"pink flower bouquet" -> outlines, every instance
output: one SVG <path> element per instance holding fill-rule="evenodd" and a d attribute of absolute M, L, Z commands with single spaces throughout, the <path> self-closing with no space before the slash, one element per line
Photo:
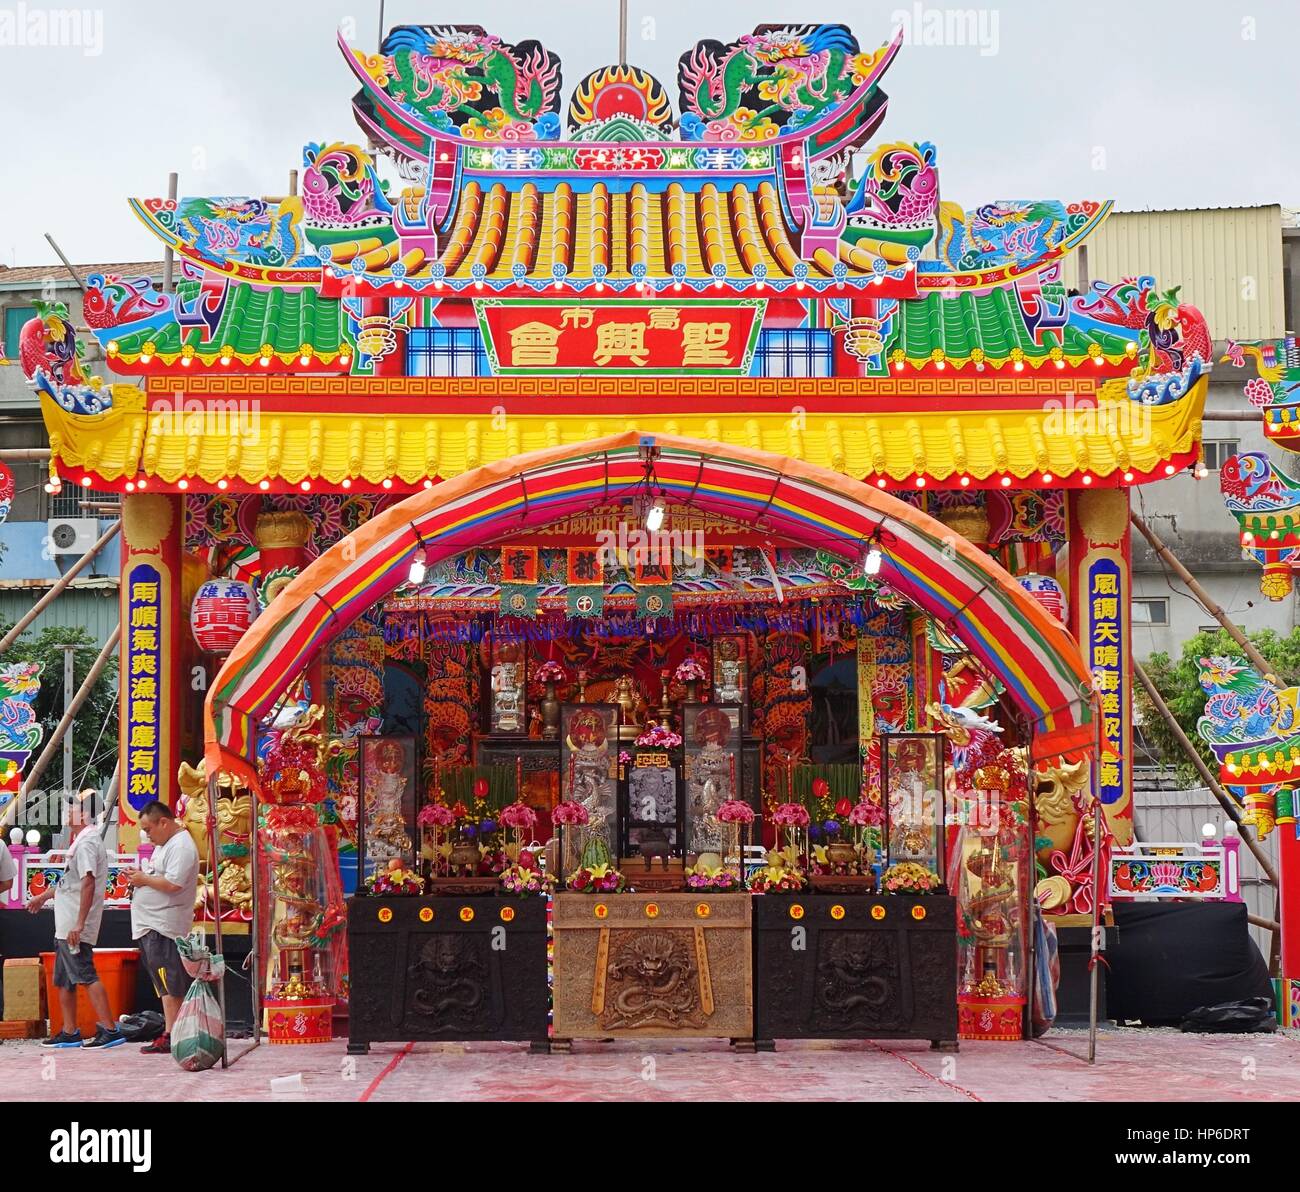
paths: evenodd
<path fill-rule="evenodd" d="M 883 824 L 884 813 L 881 805 L 865 798 L 852 807 L 847 820 L 851 825 L 863 827 L 875 827 Z"/>
<path fill-rule="evenodd" d="M 641 748 L 654 748 L 673 749 L 681 745 L 682 737 L 672 729 L 659 725 L 653 725 L 642 732 L 635 740 L 635 744 Z"/>
<path fill-rule="evenodd" d="M 542 663 L 534 673 L 534 680 L 541 682 L 550 682 L 563 683 L 567 681 L 567 671 L 555 660 L 551 659 Z"/>
<path fill-rule="evenodd" d="M 589 814 L 585 806 L 579 802 L 568 800 L 560 803 L 553 809 L 551 818 L 554 825 L 563 825 L 567 826 L 584 825 L 589 822 Z"/>
<path fill-rule="evenodd" d="M 724 823 L 749 824 L 755 820 L 755 814 L 751 806 L 742 800 L 731 799 L 723 802 L 718 808 L 716 815 L 718 821 Z"/>
<path fill-rule="evenodd" d="M 598 894 L 621 892 L 624 888 L 627 881 L 621 872 L 607 864 L 601 864 L 591 867 L 582 867 L 570 874 L 567 883 L 569 889 L 578 892 Z"/>
<path fill-rule="evenodd" d="M 503 892 L 518 896 L 546 895 L 551 890 L 555 882 L 554 876 L 536 867 L 528 867 L 516 864 L 506 868 L 501 874 L 501 887 Z"/>
<path fill-rule="evenodd" d="M 677 667 L 674 673 L 674 678 L 679 682 L 695 681 L 696 682 L 705 681 L 707 677 L 704 667 L 696 655 L 687 655 Z"/>
<path fill-rule="evenodd" d="M 537 813 L 530 807 L 522 802 L 517 801 L 504 807 L 499 814 L 498 819 L 502 825 L 519 831 L 530 831 L 537 826 L 538 818 Z"/>
<path fill-rule="evenodd" d="M 418 814 L 417 823 L 424 827 L 447 827 L 455 823 L 455 815 L 451 809 L 440 803 L 431 803 L 425 805 Z"/>
<path fill-rule="evenodd" d="M 801 804 L 788 802 L 779 805 L 772 814 L 772 820 L 773 824 L 784 827 L 807 827 L 810 822 L 809 810 Z"/>

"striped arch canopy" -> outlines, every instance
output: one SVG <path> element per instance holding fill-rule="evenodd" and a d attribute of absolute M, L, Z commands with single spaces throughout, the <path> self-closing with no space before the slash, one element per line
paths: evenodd
<path fill-rule="evenodd" d="M 879 526 L 882 531 L 882 579 L 943 625 L 1003 681 L 1013 702 L 1033 726 L 1035 758 L 1091 749 L 1093 736 L 1088 674 L 1073 638 L 985 554 L 919 510 L 844 475 L 766 452 L 666 435 L 647 437 L 632 431 L 576 445 L 557 446 L 477 469 L 418 493 L 380 513 L 302 570 L 250 627 L 217 675 L 205 702 L 205 752 L 209 775 L 224 769 L 255 785 L 255 734 L 295 677 L 362 612 L 404 583 L 415 554 L 423 547 L 429 563 L 640 491 L 646 477 L 641 448 L 655 447 L 654 482 L 665 497 L 760 526 L 778 538 L 857 560 Z"/>

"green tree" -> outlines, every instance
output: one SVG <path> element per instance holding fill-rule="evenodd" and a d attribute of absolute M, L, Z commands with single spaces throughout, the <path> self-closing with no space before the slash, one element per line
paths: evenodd
<path fill-rule="evenodd" d="M 1223 630 L 1198 633 L 1184 643 L 1181 654 L 1176 660 L 1164 652 L 1153 654 L 1145 666 L 1148 676 L 1180 726 L 1191 740 L 1213 774 L 1218 774 L 1218 764 L 1209 748 L 1199 739 L 1196 724 L 1204 712 L 1207 696 L 1200 684 L 1201 659 L 1214 655 L 1244 658 L 1242 648 Z M 1135 684 L 1134 692 L 1137 708 L 1142 719 L 1142 734 L 1166 762 L 1175 765 L 1180 779 L 1199 786 L 1201 780 L 1164 719 L 1152 705 L 1141 687 Z M 1300 685 L 1300 628 L 1285 636 L 1269 629 L 1247 634 L 1248 638 L 1270 665 L 1281 687 Z"/>
<path fill-rule="evenodd" d="M 85 680 L 101 647 L 83 627 L 46 627 L 38 633 L 25 632 L 0 659 L 0 664 L 30 661 L 43 663 L 40 691 L 34 705 L 35 715 L 44 728 L 43 748 L 63 715 L 64 705 L 63 676 L 65 643 L 76 647 L 74 657 L 74 694 Z M 112 775 L 118 755 L 117 658 L 110 658 L 76 717 L 73 728 L 73 781 L 80 786 L 102 786 Z M 62 784 L 62 753 L 51 760 L 40 785 L 48 787 Z M 0 626 L 1 637 L 11 626 Z"/>

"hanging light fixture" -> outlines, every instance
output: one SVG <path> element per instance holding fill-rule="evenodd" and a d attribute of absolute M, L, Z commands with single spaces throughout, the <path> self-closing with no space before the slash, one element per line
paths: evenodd
<path fill-rule="evenodd" d="M 408 574 L 408 584 L 419 587 L 424 581 L 427 570 L 427 558 L 424 540 L 412 522 L 411 527 L 415 531 L 420 544 L 418 549 L 411 562 Z"/>
<path fill-rule="evenodd" d="M 863 571 L 866 576 L 875 576 L 880 573 L 883 557 L 878 545 L 872 543 L 866 552 L 863 562 Z"/>
<path fill-rule="evenodd" d="M 657 532 L 662 528 L 666 510 L 665 503 L 662 497 L 656 496 L 648 508 L 645 517 L 645 527 L 648 532 L 653 533 Z"/>

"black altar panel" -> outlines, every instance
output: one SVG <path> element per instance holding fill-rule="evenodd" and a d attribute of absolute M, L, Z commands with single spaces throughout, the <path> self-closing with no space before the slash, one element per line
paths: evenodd
<path fill-rule="evenodd" d="M 755 1038 L 762 1041 L 784 1038 L 913 1038 L 953 1044 L 957 1041 L 956 901 L 950 896 L 769 895 L 754 897 L 755 1005 Z M 874 917 L 873 908 L 884 908 L 884 917 Z"/>
<path fill-rule="evenodd" d="M 506 1040 L 546 1041 L 548 1005 L 545 898 L 357 897 L 348 900 L 348 934 L 350 971 L 349 1050 L 363 1050 L 371 1041 Z"/>
<path fill-rule="evenodd" d="M 1140 1020 L 1146 1024 L 1176 1024 L 1195 1007 L 1260 996 L 1274 1000 L 1265 962 L 1249 933 L 1246 904 L 1226 902 L 1182 903 L 1115 903 L 1113 909 L 1115 923 L 1114 944 L 1107 943 L 1107 1008 L 1113 1019 Z"/>

